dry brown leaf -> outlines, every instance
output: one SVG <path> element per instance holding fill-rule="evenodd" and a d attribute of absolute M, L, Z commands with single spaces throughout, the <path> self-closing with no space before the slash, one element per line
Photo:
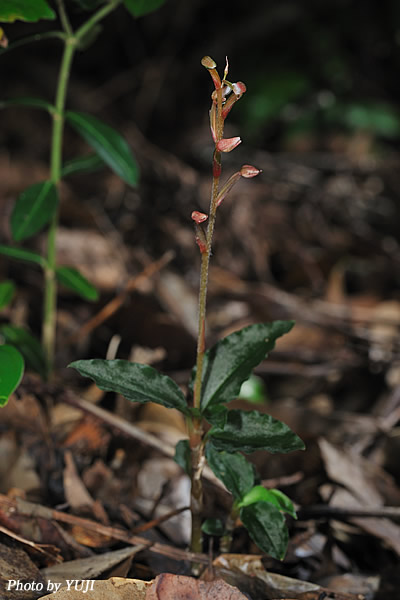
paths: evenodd
<path fill-rule="evenodd" d="M 363 463 L 364 459 L 349 448 L 345 452 L 337 448 L 324 439 L 320 439 L 319 442 L 322 458 L 324 462 L 327 473 L 332 480 L 343 485 L 349 490 L 366 506 L 378 506 L 382 505 L 382 499 L 374 484 L 367 475 L 367 471 Z"/>
<path fill-rule="evenodd" d="M 43 583 L 43 579 L 38 569 L 31 560 L 27 553 L 21 549 L 15 547 L 11 548 L 3 544 L 0 544 L 0 596 L 1 600 L 33 600 L 37 598 L 39 594 L 31 590 L 21 591 L 16 590 L 14 586 L 10 584 L 10 580 L 19 581 L 23 584 L 31 582 L 39 583 Z"/>
<path fill-rule="evenodd" d="M 150 582 L 134 579 L 128 579 L 116 577 L 101 581 L 93 581 L 93 592 L 90 588 L 90 600 L 145 600 L 146 596 L 146 589 L 150 586 Z M 89 596 L 88 594 L 75 590 L 73 584 L 69 590 L 66 586 L 58 591 L 41 597 L 37 600 L 80 600 Z M 78 582 L 78 589 L 80 582 Z"/>
<path fill-rule="evenodd" d="M 323 597 L 331 597 L 331 590 L 314 583 L 299 580 L 276 573 L 269 572 L 265 569 L 260 556 L 240 554 L 223 554 L 213 561 L 213 569 L 216 575 L 238 586 L 245 592 L 258 598 L 274 598 L 284 600 L 319 600 Z M 340 593 L 334 596 L 335 600 L 364 600 L 364 596 L 358 594 Z"/>
<path fill-rule="evenodd" d="M 389 546 L 400 556 L 400 526 L 386 518 L 369 517 L 365 518 L 354 517 L 350 520 L 360 528 L 374 536 L 379 538 L 385 542 Z M 360 502 L 356 496 L 346 490 L 337 488 L 330 500 L 330 505 L 335 507 L 356 509 L 365 506 L 365 503 Z"/>
<path fill-rule="evenodd" d="M 94 501 L 78 474 L 72 454 L 68 449 L 64 454 L 65 466 L 63 473 L 63 477 L 64 489 L 66 500 L 72 509 L 73 511 L 82 512 L 92 508 Z"/>
<path fill-rule="evenodd" d="M 61 582 L 65 583 L 66 579 L 71 579 L 85 580 L 100 577 L 105 572 L 119 564 L 127 558 L 132 556 L 144 548 L 140 545 L 138 546 L 133 546 L 82 559 L 73 560 L 52 566 L 41 570 L 41 574 L 45 577 L 46 580 Z"/>
<path fill-rule="evenodd" d="M 117 288 L 126 277 L 125 265 L 121 257 L 121 249 L 114 244 L 111 236 L 107 237 L 93 230 L 87 229 L 67 229 L 59 226 L 57 237 L 57 264 L 66 264 L 77 269 L 85 276 L 99 289 L 110 290 Z"/>
<path fill-rule="evenodd" d="M 215 581 L 209 582 L 199 580 L 189 577 L 166 573 L 158 575 L 150 587 L 146 591 L 146 600 L 248 600 L 238 589 L 231 586 L 220 579 Z"/>
<path fill-rule="evenodd" d="M 63 442 L 63 446 L 84 453 L 91 453 L 104 451 L 108 446 L 110 435 L 105 429 L 101 423 L 94 419 L 89 417 L 85 417 L 80 421 Z"/>

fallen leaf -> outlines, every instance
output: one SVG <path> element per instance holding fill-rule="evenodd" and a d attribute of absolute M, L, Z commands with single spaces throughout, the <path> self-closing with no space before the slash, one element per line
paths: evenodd
<path fill-rule="evenodd" d="M 344 486 L 350 491 L 366 506 L 381 506 L 383 502 L 381 496 L 367 474 L 367 470 L 364 464 L 365 460 L 349 448 L 345 452 L 337 448 L 324 439 L 319 439 L 319 445 L 327 473 L 332 480 Z"/>
<path fill-rule="evenodd" d="M 93 591 L 90 592 L 90 600 L 145 600 L 146 596 L 146 589 L 150 586 L 150 582 L 134 579 L 129 579 L 114 577 L 107 580 L 93 581 Z M 67 587 L 62 588 L 58 591 L 45 596 L 41 596 L 38 600 L 81 600 L 87 596 L 81 591 L 76 591 L 73 585 L 69 591 Z"/>
<path fill-rule="evenodd" d="M 143 549 L 141 545 L 124 548 L 119 550 L 104 553 L 100 555 L 96 555 L 92 557 L 73 560 L 52 566 L 41 570 L 41 573 L 45 579 L 64 583 L 68 579 L 77 579 L 82 580 L 98 578 L 102 574 Z"/>
<path fill-rule="evenodd" d="M 147 589 L 145 600 L 248 600 L 238 589 L 231 586 L 220 579 L 210 582 L 202 581 L 190 577 L 164 573 L 157 576 L 151 586 Z"/>
<path fill-rule="evenodd" d="M 19 548 L 15 547 L 10 547 L 0 543 L 0 596 L 1 600 L 37 600 L 39 593 L 28 589 L 25 591 L 18 590 L 11 586 L 10 581 L 20 581 L 22 585 L 32 583 L 45 583 L 39 571 L 26 552 Z"/>

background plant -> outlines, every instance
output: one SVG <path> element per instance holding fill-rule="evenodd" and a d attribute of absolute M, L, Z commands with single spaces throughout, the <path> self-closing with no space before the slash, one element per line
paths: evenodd
<path fill-rule="evenodd" d="M 105 2 L 97 0 L 75 0 L 75 6 L 92 14 L 74 31 L 63 0 L 56 0 L 56 11 L 44 0 L 4 0 L 0 5 L 0 22 L 10 23 L 19 20 L 34 22 L 44 19 L 59 19 L 62 29 L 31 36 L 18 40 L 9 46 L 5 31 L 0 28 L 0 44 L 5 51 L 35 41 L 51 38 L 59 39 L 63 48 L 53 104 L 41 98 L 25 97 L 0 101 L 0 107 L 15 105 L 47 110 L 52 120 L 49 175 L 46 180 L 29 186 L 21 193 L 16 202 L 10 220 L 10 227 L 13 239 L 18 245 L 0 245 L 0 253 L 13 259 L 25 261 L 41 268 L 44 276 L 44 289 L 42 335 L 42 346 L 27 330 L 9 325 L 2 326 L 0 331 L 4 341 L 18 348 L 28 363 L 44 377 L 51 371 L 54 360 L 56 329 L 57 283 L 61 283 L 87 300 L 96 300 L 98 296 L 97 289 L 75 268 L 58 265 L 56 259 L 56 241 L 59 218 L 60 192 L 60 182 L 62 178 L 80 172 L 87 172 L 106 164 L 130 186 L 137 185 L 139 174 L 138 167 L 127 143 L 120 134 L 105 123 L 90 115 L 66 109 L 67 92 L 73 60 L 76 53 L 85 49 L 101 31 L 100 23 L 121 4 L 135 17 L 139 17 L 161 6 L 165 0 L 109 0 Z M 92 147 L 94 154 L 63 162 L 63 135 L 66 122 Z M 19 245 L 46 228 L 46 251 L 43 256 Z M 7 294 L 10 285 L 4 281 L 2 290 Z"/>
<path fill-rule="evenodd" d="M 260 171 L 251 165 L 244 165 L 220 187 L 222 153 L 231 151 L 241 143 L 240 137 L 223 138 L 225 120 L 234 105 L 247 89 L 242 82 L 232 83 L 228 81 L 228 62 L 222 80 L 211 57 L 204 57 L 201 64 L 209 70 L 214 84 L 210 114 L 210 127 L 215 146 L 213 158 L 213 178 L 209 216 L 196 210 L 191 214 L 195 225 L 196 240 L 201 254 L 197 357 L 189 386 L 190 398 L 189 403 L 180 388 L 172 379 L 149 366 L 122 360 L 78 360 L 70 365 L 83 375 L 92 378 L 100 389 L 119 393 L 131 401 L 145 403 L 151 401 L 180 411 L 186 417 L 188 440 L 179 441 L 176 450 L 176 460 L 191 477 L 192 552 L 200 552 L 202 548 L 203 503 L 202 472 L 207 461 L 214 472 L 232 494 L 233 498 L 232 512 L 221 530 L 224 536 L 222 547 L 228 546 L 232 530 L 238 515 L 260 548 L 275 558 L 283 558 L 286 550 L 288 534 L 284 513 L 295 516 L 293 505 L 287 497 L 277 490 L 267 490 L 259 484 L 254 468 L 243 456 L 257 450 L 286 453 L 304 448 L 303 442 L 286 424 L 257 411 L 229 410 L 226 405 L 238 396 L 242 385 L 249 377 L 254 367 L 262 361 L 273 348 L 276 340 L 292 328 L 293 322 L 278 321 L 251 325 L 228 336 L 206 351 L 205 336 L 208 271 L 217 210 L 229 192 L 241 177 L 250 178 L 258 175 Z M 212 532 L 210 521 L 204 524 L 204 531 Z M 203 230 L 203 224 L 208 221 L 207 231 Z"/>

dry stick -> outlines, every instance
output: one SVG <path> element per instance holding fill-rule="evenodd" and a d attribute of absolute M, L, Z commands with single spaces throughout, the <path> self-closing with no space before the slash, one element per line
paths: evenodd
<path fill-rule="evenodd" d="M 80 338 L 87 336 L 91 331 L 99 326 L 108 319 L 123 305 L 129 294 L 133 291 L 144 281 L 151 277 L 169 263 L 174 258 L 175 254 L 172 250 L 168 251 L 159 259 L 146 266 L 140 274 L 130 279 L 123 290 L 109 302 L 95 315 L 90 319 L 76 332 L 67 339 L 67 343 L 75 342 Z"/>
<path fill-rule="evenodd" d="M 345 508 L 321 505 L 310 505 L 312 506 L 301 508 L 297 513 L 299 520 L 320 519 L 318 518 L 330 519 L 332 518 L 346 520 L 353 517 L 362 518 L 379 518 L 400 519 L 400 507 L 384 506 L 381 507 Z"/>
<path fill-rule="evenodd" d="M 151 541 L 145 538 L 133 535 L 119 528 L 109 527 L 85 518 L 79 517 L 20 499 L 21 498 L 12 499 L 0 493 L 0 506 L 17 514 L 29 517 L 40 518 L 50 521 L 54 520 L 95 532 L 109 538 L 115 539 L 133 545 L 141 545 L 145 548 L 155 553 L 160 554 L 179 561 L 186 560 L 197 563 L 208 564 L 209 560 L 207 555 L 200 553 L 195 553 L 179 549 L 169 545 Z"/>
<path fill-rule="evenodd" d="M 158 526 L 171 518 L 178 515 L 187 510 L 190 510 L 190 506 L 186 506 L 172 510 L 165 514 L 155 519 L 150 520 L 146 523 L 131 529 L 132 534 L 142 533 L 151 529 Z"/>
<path fill-rule="evenodd" d="M 54 545 L 48 544 L 42 544 L 34 542 L 26 538 L 21 536 L 13 531 L 7 528 L 0 525 L 0 532 L 17 541 L 32 548 L 48 557 L 51 557 L 54 561 L 55 555 L 54 551 L 55 549 Z M 59 560 L 61 561 L 61 557 Z"/>

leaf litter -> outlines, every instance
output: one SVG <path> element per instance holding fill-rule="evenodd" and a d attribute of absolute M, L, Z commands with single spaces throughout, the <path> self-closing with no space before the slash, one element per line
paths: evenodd
<path fill-rule="evenodd" d="M 395 514 L 400 505 L 399 438 L 400 375 L 398 298 L 392 274 L 398 269 L 398 257 L 386 247 L 394 224 L 383 217 L 375 222 L 367 189 L 372 176 L 380 179 L 390 192 L 391 165 L 330 157 L 328 167 L 308 164 L 304 157 L 274 157 L 258 150 L 253 162 L 263 164 L 265 179 L 247 193 L 248 211 L 238 191 L 230 199 L 233 208 L 219 234 L 210 281 L 210 336 L 214 341 L 253 321 L 292 318 L 298 323 L 257 372 L 266 382 L 268 402 L 261 410 L 287 423 L 308 443 L 305 456 L 272 457 L 265 463 L 255 452 L 253 459 L 265 480 L 277 479 L 299 506 L 299 522 L 290 522 L 291 541 L 287 558 L 281 563 L 262 556 L 238 523 L 234 543 L 240 568 L 225 556 L 219 557 L 215 542 L 213 561 L 205 554 L 195 558 L 205 566 L 211 561 L 209 576 L 224 577 L 253 600 L 300 598 L 314 600 L 321 598 L 395 600 L 398 589 L 388 595 L 400 554 L 398 517 L 388 517 L 383 508 Z M 0 525 L 0 541 L 6 545 L 1 576 L 11 575 L 14 557 L 21 577 L 41 578 L 54 567 L 57 579 L 96 578 L 95 598 L 144 598 L 151 585 L 142 582 L 170 569 L 175 571 L 152 587 L 175 598 L 181 589 L 200 598 L 206 582 L 180 580 L 191 558 L 182 541 L 160 526 L 158 519 L 184 503 L 168 497 L 165 488 L 144 507 L 141 496 L 151 463 L 165 465 L 164 481 L 172 480 L 172 448 L 182 436 L 180 426 L 132 408 L 125 401 L 100 394 L 81 400 L 87 390 L 77 389 L 73 380 L 66 383 L 43 384 L 29 372 L 13 399 L 0 415 Z M 102 201 L 104 188 L 110 189 L 107 202 L 92 200 L 84 209 L 84 227 L 77 219 L 76 184 L 66 183 L 67 202 L 62 217 L 68 228 L 62 231 L 59 250 L 65 262 L 95 276 L 106 302 L 118 298 L 114 308 L 84 331 L 82 326 L 95 316 L 87 306 L 63 291 L 61 297 L 60 338 L 70 341 L 63 347 L 60 368 L 80 354 L 105 356 L 110 338 L 117 333 L 122 339 L 120 354 L 127 357 L 136 345 L 163 349 L 158 363 L 184 383 L 193 360 L 193 268 L 198 252 L 190 246 L 186 198 L 196 196 L 201 209 L 209 185 L 203 175 L 152 146 L 132 127 L 129 137 L 144 167 L 142 197 L 123 196 L 117 181 L 99 175 L 97 192 Z M 207 517 L 215 513 L 223 517 L 229 504 L 228 494 L 207 475 Z M 34 306 L 35 286 L 22 286 L 17 303 L 4 314 L 13 321 L 27 323 L 28 307 Z M 3 158 L 0 163 L 1 185 L 16 192 L 22 187 L 17 174 Z M 24 163 L 17 172 L 29 169 L 28 179 L 39 180 L 47 173 L 42 162 Z M 123 580 L 101 581 L 115 567 L 134 556 Z M 175 200 L 173 214 L 164 210 L 165 195 L 149 193 L 153 189 L 166 189 Z M 155 523 L 147 537 L 130 533 L 151 520 Z M 172 247 L 177 252 L 175 262 L 156 263 Z M 129 202 L 136 203 L 135 223 L 146 223 L 133 231 Z M 128 271 L 134 278 L 144 272 L 141 286 L 129 283 Z M 104 245 L 94 222 L 109 234 Z M 364 201 L 349 208 L 352 193 Z M 39 550 L 47 545 L 58 549 L 48 555 Z M 361 583 L 376 577 L 367 591 Z M 142 583 L 129 585 L 130 577 L 138 577 Z M 371 220 L 375 227 L 356 226 Z M 251 403 L 236 401 L 251 410 Z M 22 266 L 15 271 L 22 280 Z"/>

